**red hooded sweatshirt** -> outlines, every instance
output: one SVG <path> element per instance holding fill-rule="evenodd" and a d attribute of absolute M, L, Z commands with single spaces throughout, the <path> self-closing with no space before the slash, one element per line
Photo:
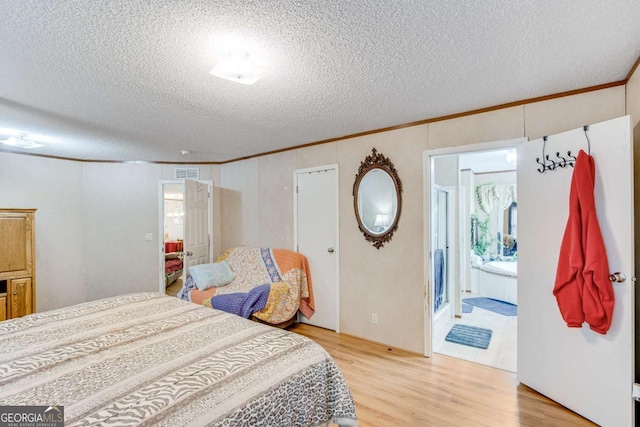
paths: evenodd
<path fill-rule="evenodd" d="M 595 166 L 593 158 L 581 150 L 578 156 L 572 178 L 570 195 L 569 216 L 560 251 L 554 291 L 561 314 L 569 327 L 580 327 L 585 320 L 595 332 L 605 334 L 610 328 L 614 304 L 614 294 L 612 284 L 609 278 L 609 269 L 605 245 L 597 219 L 594 196 Z"/>

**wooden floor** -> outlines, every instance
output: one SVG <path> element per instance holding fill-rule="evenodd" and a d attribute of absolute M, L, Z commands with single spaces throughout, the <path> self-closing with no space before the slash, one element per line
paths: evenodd
<path fill-rule="evenodd" d="M 596 425 L 517 382 L 516 374 L 447 356 L 436 354 L 430 359 L 378 345 L 323 329 L 303 324 L 295 324 L 290 330 L 313 339 L 328 351 L 342 371 L 352 392 L 356 405 L 360 427 L 371 426 L 529 426 L 533 427 L 552 426 L 594 426 Z"/>
<path fill-rule="evenodd" d="M 178 278 L 174 283 L 167 287 L 165 291 L 167 295 L 172 296 L 176 296 L 177 293 L 181 290 L 183 285 L 182 278 Z"/>

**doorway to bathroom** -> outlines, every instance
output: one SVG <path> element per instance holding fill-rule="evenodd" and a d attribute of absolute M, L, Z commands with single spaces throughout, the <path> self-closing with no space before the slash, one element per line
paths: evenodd
<path fill-rule="evenodd" d="M 513 140 L 479 145 L 478 151 L 464 150 L 433 150 L 425 154 L 425 169 L 428 173 L 426 190 L 428 200 L 427 243 L 429 247 L 427 265 L 431 299 L 429 317 L 431 326 L 430 341 L 431 351 L 513 372 L 517 370 L 517 198 L 515 145 L 522 140 Z"/>

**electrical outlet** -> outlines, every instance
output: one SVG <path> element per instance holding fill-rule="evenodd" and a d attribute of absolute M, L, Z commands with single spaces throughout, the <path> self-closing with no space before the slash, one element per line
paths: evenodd
<path fill-rule="evenodd" d="M 378 315 L 376 313 L 372 313 L 371 318 L 371 323 L 374 324 L 378 324 Z"/>
<path fill-rule="evenodd" d="M 152 241 L 153 239 L 153 234 L 151 233 L 145 233 L 145 240 L 148 241 Z"/>

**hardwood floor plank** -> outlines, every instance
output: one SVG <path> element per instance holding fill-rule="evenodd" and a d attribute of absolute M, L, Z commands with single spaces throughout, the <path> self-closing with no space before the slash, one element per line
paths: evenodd
<path fill-rule="evenodd" d="M 182 289 L 183 283 L 182 278 L 178 278 L 175 282 L 167 287 L 165 291 L 167 295 L 172 296 L 176 296 L 178 292 Z"/>
<path fill-rule="evenodd" d="M 313 339 L 326 349 L 341 369 L 352 392 L 355 401 L 360 427 L 373 426 L 474 426 L 495 427 L 499 426 L 564 427 L 596 426 L 594 424 L 525 386 L 518 383 L 516 374 L 509 372 L 439 354 L 430 359 L 305 324 L 295 324 L 290 330 Z"/>

